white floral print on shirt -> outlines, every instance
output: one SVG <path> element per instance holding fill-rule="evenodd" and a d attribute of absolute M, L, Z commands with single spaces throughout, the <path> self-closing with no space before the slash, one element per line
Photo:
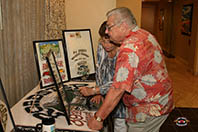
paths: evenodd
<path fill-rule="evenodd" d="M 132 68 L 137 68 L 139 61 L 139 57 L 133 52 L 128 55 L 129 59 L 129 63 Z"/>
<path fill-rule="evenodd" d="M 158 44 L 158 43 L 154 37 L 150 34 L 148 36 L 148 40 L 155 46 L 159 45 Z"/>
<path fill-rule="evenodd" d="M 133 90 L 131 94 L 137 98 L 137 99 L 141 100 L 145 98 L 147 94 L 144 89 L 145 88 L 137 88 Z"/>
<path fill-rule="evenodd" d="M 147 75 L 146 75 L 141 78 L 141 82 L 147 85 L 152 86 L 157 82 L 155 78 L 150 74 L 149 74 Z"/>
<path fill-rule="evenodd" d="M 154 53 L 154 60 L 158 63 L 160 63 L 162 61 L 162 57 L 159 51 L 157 49 Z"/>
<path fill-rule="evenodd" d="M 138 48 L 136 45 L 135 47 L 133 43 L 129 43 L 131 44 L 126 44 L 128 45 L 124 46 L 124 48 L 128 48 L 134 50 L 132 51 L 136 51 Z"/>
<path fill-rule="evenodd" d="M 144 122 L 146 119 L 147 115 L 144 113 L 138 113 L 136 116 L 136 120 L 139 122 Z"/>
<path fill-rule="evenodd" d="M 127 68 L 122 67 L 120 68 L 119 68 L 116 79 L 117 82 L 121 82 L 126 80 L 128 78 L 128 74 L 129 72 Z"/>

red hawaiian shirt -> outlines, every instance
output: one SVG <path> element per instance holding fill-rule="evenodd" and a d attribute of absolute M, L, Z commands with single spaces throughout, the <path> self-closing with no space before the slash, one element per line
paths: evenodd
<path fill-rule="evenodd" d="M 173 108 L 173 96 L 172 98 L 173 91 L 170 78 L 169 78 L 165 63 L 163 57 L 161 48 L 156 40 L 153 35 L 146 31 L 137 27 L 130 32 L 130 33 L 126 38 L 120 48 L 119 54 L 117 58 L 115 75 L 114 76 L 114 81 L 112 86 L 116 88 L 121 88 L 126 91 L 123 97 L 123 100 L 127 108 L 127 121 L 136 122 L 144 122 L 147 116 L 158 116 L 169 113 Z"/>

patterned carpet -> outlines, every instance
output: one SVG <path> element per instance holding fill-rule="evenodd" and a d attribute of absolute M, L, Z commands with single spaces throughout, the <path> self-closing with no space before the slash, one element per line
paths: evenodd
<path fill-rule="evenodd" d="M 160 132 L 198 132 L 198 108 L 175 108 L 170 114 L 166 121 L 165 122 L 162 126 L 160 130 Z"/>

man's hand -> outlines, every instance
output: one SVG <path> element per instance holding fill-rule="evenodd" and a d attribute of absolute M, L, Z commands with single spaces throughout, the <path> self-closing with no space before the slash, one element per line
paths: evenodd
<path fill-rule="evenodd" d="M 93 89 L 94 88 L 84 87 L 80 87 L 79 89 L 81 94 L 84 96 L 88 96 L 96 94 L 95 93 Z"/>
<path fill-rule="evenodd" d="M 102 95 L 97 95 L 93 97 L 90 101 L 94 103 L 98 104 L 105 99 L 103 97 Z"/>
<path fill-rule="evenodd" d="M 100 122 L 96 120 L 93 116 L 89 115 L 88 116 L 88 127 L 91 129 L 95 130 L 99 130 L 103 128 L 103 122 Z"/>

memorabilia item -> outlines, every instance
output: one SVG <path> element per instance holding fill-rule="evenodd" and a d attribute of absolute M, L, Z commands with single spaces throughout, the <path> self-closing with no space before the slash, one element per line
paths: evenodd
<path fill-rule="evenodd" d="M 65 56 L 64 51 L 63 44 L 62 40 L 46 40 L 42 41 L 34 41 L 33 43 L 35 56 L 37 67 L 38 73 L 39 75 L 39 79 L 41 79 L 41 87 L 45 87 L 50 86 L 53 84 L 52 76 L 51 78 L 49 70 L 47 63 L 46 62 L 46 57 L 49 53 L 50 51 L 53 52 L 56 57 L 56 59 L 61 75 L 63 83 L 64 82 L 68 81 L 67 69 L 65 61 Z"/>
<path fill-rule="evenodd" d="M 66 96 L 62 96 L 60 91 L 58 83 L 63 87 L 61 88 L 64 88 L 63 81 L 62 83 L 62 78 L 59 70 L 58 65 L 55 59 L 56 59 L 54 54 L 53 52 L 49 52 L 49 53 L 46 58 L 50 73 L 50 77 L 51 76 L 57 92 L 58 98 L 59 100 L 60 108 L 64 113 L 64 115 L 68 125 L 72 124 L 70 123 L 70 119 L 69 117 L 70 113 L 70 104 L 68 100 L 68 96 L 69 96 L 66 92 L 65 95 Z M 65 104 L 68 104 L 68 106 L 69 107 L 66 111 Z M 69 113 L 69 116 L 68 114 Z"/>
<path fill-rule="evenodd" d="M 36 103 L 34 104 L 34 108 L 31 113 L 35 118 L 42 119 L 51 117 L 56 118 L 57 118 L 60 116 L 64 116 L 63 111 L 60 106 L 60 104 L 58 96 L 55 88 L 54 87 L 50 87 L 48 88 L 42 89 L 38 91 L 37 92 Z M 96 105 L 91 103 L 90 100 L 90 98 L 85 97 L 81 95 L 78 89 L 79 87 L 86 86 L 91 88 L 95 86 L 95 83 L 93 82 L 69 82 L 65 84 L 64 83 L 65 87 L 66 88 L 60 89 L 61 93 L 61 95 L 65 98 L 65 92 L 69 93 L 69 98 L 71 106 L 70 110 L 71 112 L 70 116 L 71 124 L 73 123 L 75 124 L 76 122 L 74 121 L 76 117 L 75 115 L 80 113 L 83 111 L 91 110 L 92 111 L 97 109 L 97 107 Z M 31 103 L 35 99 L 35 95 L 31 95 L 25 99 L 23 105 L 24 108 L 27 113 L 30 113 Z M 67 110 L 68 109 L 68 105 L 66 99 L 64 99 L 63 100 Z"/>
<path fill-rule="evenodd" d="M 10 106 L 8 102 L 6 94 L 2 83 L 1 78 L 0 79 L 0 98 L 1 96 L 2 100 L 0 100 L 0 121 L 2 128 L 5 132 L 8 132 L 9 130 L 16 129 L 16 125 L 15 124 L 11 113 Z"/>
<path fill-rule="evenodd" d="M 95 63 L 93 49 L 92 41 L 91 37 L 91 33 L 90 29 L 83 29 L 81 30 L 63 30 L 63 35 L 66 47 L 67 58 L 68 58 L 69 74 L 71 79 L 78 78 L 82 77 L 80 78 L 86 79 L 89 75 L 94 74 L 95 74 Z"/>
<path fill-rule="evenodd" d="M 71 101 L 71 106 L 70 119 L 71 125 L 67 125 L 67 122 L 66 122 L 64 113 L 60 106 L 60 101 L 57 94 L 56 88 L 51 86 L 43 89 L 37 90 L 39 89 L 34 89 L 29 93 L 12 108 L 13 115 L 15 120 L 16 124 L 22 126 L 36 126 L 37 123 L 41 122 L 41 120 L 48 118 L 53 118 L 55 119 L 55 123 L 56 131 L 59 130 L 63 130 L 84 131 L 92 131 L 94 130 L 89 129 L 87 125 L 87 119 L 89 114 L 93 115 L 95 113 L 96 107 L 95 105 L 89 102 L 89 98 L 84 97 L 78 92 L 78 88 L 82 86 L 86 86 L 91 88 L 95 86 L 95 82 L 67 82 L 64 84 L 67 89 L 68 86 L 70 93 L 71 93 L 69 98 Z M 62 96 L 65 96 L 62 88 L 61 91 Z M 34 105 L 34 106 L 31 112 L 31 110 L 32 104 Z M 68 109 L 68 105 L 66 105 L 66 109 Z M 35 103 L 33 104 L 33 103 L 35 99 Z M 64 102 L 66 102 L 65 99 Z M 74 92 L 71 91 L 73 90 Z"/>
<path fill-rule="evenodd" d="M 54 87 L 50 87 L 43 89 L 39 89 L 35 88 L 29 93 L 24 97 L 16 104 L 12 107 L 12 110 L 10 109 L 5 92 L 2 84 L 0 79 L 0 97 L 3 97 L 3 101 L 0 101 L 0 110 L 1 122 L 3 126 L 5 132 L 9 132 L 13 131 L 14 128 L 15 131 L 26 132 L 35 132 L 36 130 L 36 124 L 37 124 L 43 120 L 50 118 L 54 118 L 55 119 L 55 123 L 56 131 L 59 132 L 70 132 L 68 131 L 75 132 L 84 131 L 88 132 L 93 130 L 89 129 L 87 125 L 87 119 L 89 114 L 93 115 L 96 111 L 94 109 L 90 110 L 87 106 L 82 107 L 83 105 L 84 104 L 80 104 L 79 98 L 74 95 L 71 99 L 73 104 L 70 117 L 71 123 L 71 125 L 66 125 L 66 123 L 63 111 L 60 109 L 60 105 L 57 94 L 56 90 Z M 71 89 L 74 89 L 79 87 L 80 86 L 86 86 L 91 87 L 95 86 L 95 82 L 70 82 L 65 84 Z M 33 109 L 31 113 L 32 104 L 33 105 L 34 105 Z M 34 101 L 35 99 L 35 103 L 33 103 Z"/>

